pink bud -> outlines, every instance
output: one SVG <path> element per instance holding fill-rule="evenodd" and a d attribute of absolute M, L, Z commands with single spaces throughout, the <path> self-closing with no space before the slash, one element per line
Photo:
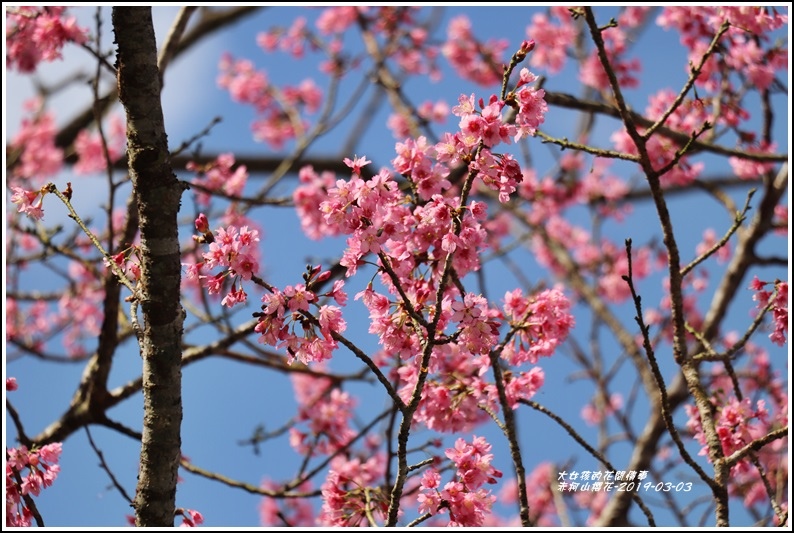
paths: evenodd
<path fill-rule="evenodd" d="M 195 221 L 195 226 L 197 230 L 203 234 L 209 232 L 209 224 L 206 215 L 203 213 L 199 215 Z"/>

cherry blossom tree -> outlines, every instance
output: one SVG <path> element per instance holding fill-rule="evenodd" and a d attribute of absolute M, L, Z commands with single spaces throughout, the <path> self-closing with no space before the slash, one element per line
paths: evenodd
<path fill-rule="evenodd" d="M 6 7 L 6 70 L 39 80 L 6 144 L 5 318 L 6 426 L 6 526 L 75 525 L 46 510 L 82 499 L 73 489 L 55 496 L 68 473 L 110 484 L 115 522 L 146 526 L 232 525 L 229 506 L 189 500 L 190 486 L 207 481 L 206 493 L 250 494 L 260 526 L 788 526 L 788 222 L 789 180 L 787 7 L 482 7 L 477 11 L 399 6 L 181 8 L 158 43 L 150 7 Z M 247 122 L 232 127 L 257 142 L 256 153 L 224 148 L 217 110 L 194 110 L 205 125 L 175 139 L 163 93 L 175 86 L 187 100 L 203 89 L 173 75 L 173 66 L 215 35 L 248 38 L 234 29 L 253 19 L 256 57 L 223 52 L 216 60 L 215 87 Z M 211 444 L 194 414 L 205 399 L 249 430 Z M 40 81 L 70 51 L 92 67 L 56 82 Z M 78 85 L 91 99 L 85 110 L 54 107 L 58 93 Z M 521 23 L 518 39 L 488 36 L 485 20 L 504 17 Z M 653 74 L 662 53 L 680 58 L 680 77 L 667 84 Z M 40 403 L 53 401 L 55 387 L 68 387 L 70 397 L 42 424 Z M 648 34 L 668 36 L 664 47 L 640 50 Z M 311 246 L 289 242 L 287 224 L 296 226 Z M 85 445 L 93 464 L 66 462 Z M 301 65 L 297 73 L 269 71 L 267 65 Z M 192 372 L 203 372 L 200 397 L 194 393 Z M 269 470 L 254 461 L 267 448 Z M 80 369 L 56 376 L 41 368 Z M 241 367 L 242 381 L 225 378 Z"/>

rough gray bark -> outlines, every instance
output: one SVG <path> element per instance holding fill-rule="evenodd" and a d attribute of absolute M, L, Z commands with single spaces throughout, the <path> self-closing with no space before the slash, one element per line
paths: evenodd
<path fill-rule="evenodd" d="M 181 340 L 183 324 L 183 313 L 180 303 L 180 280 L 181 270 L 177 224 L 177 215 L 183 189 L 172 170 L 160 99 L 160 86 L 155 38 L 150 7 L 113 7 L 112 19 L 118 51 L 117 60 L 119 95 L 127 116 L 128 157 L 130 174 L 137 195 L 141 237 L 141 280 L 136 294 L 143 314 L 143 334 L 139 340 L 143 364 L 144 417 L 138 483 L 134 503 L 137 526 L 173 526 L 178 466 L 181 452 L 180 428 L 182 416 L 181 395 Z"/>

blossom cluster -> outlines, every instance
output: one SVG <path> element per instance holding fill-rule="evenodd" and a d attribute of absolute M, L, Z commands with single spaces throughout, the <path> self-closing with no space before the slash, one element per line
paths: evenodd
<path fill-rule="evenodd" d="M 11 202 L 18 205 L 18 212 L 36 220 L 41 220 L 44 214 L 43 209 L 43 199 L 46 192 L 44 188 L 34 191 L 27 190 L 17 186 L 11 186 L 12 193 Z"/>
<path fill-rule="evenodd" d="M 419 512 L 434 514 L 449 512 L 451 526 L 474 527 L 481 526 L 497 498 L 489 490 L 482 487 L 486 484 L 495 484 L 502 473 L 491 465 L 494 456 L 490 453 L 491 445 L 482 437 L 474 436 L 470 444 L 460 437 L 454 447 L 446 450 L 446 455 L 456 469 L 455 479 L 441 487 L 441 475 L 437 469 L 431 467 L 425 471 L 421 480 L 419 499 Z"/>
<path fill-rule="evenodd" d="M 321 204 L 328 198 L 328 192 L 336 183 L 335 173 L 327 171 L 318 174 L 312 166 L 304 166 L 299 170 L 298 175 L 299 184 L 293 192 L 293 201 L 303 231 L 310 239 L 318 240 L 326 236 L 336 236 L 340 230 L 336 225 L 328 224 L 323 213 L 320 209 Z"/>
<path fill-rule="evenodd" d="M 720 441 L 723 453 L 727 456 L 745 448 L 752 443 L 788 425 L 789 415 L 789 396 L 785 378 L 779 370 L 773 370 L 769 352 L 751 341 L 743 345 L 745 357 L 743 367 L 737 367 L 731 375 L 721 365 L 706 376 L 710 391 L 733 391 L 715 393 L 711 400 L 715 415 L 714 419 L 716 434 Z M 745 507 L 760 509 L 769 508 L 768 490 L 777 491 L 784 490 L 788 482 L 787 440 L 777 438 L 742 458 L 731 468 L 731 482 L 728 489 L 731 496 L 741 498 Z M 700 454 L 707 455 L 706 438 L 699 413 L 695 405 L 687 405 L 686 410 L 688 417 L 687 426 L 695 439 L 703 446 Z M 741 341 L 737 332 L 729 332 L 724 337 L 721 344 L 729 349 Z"/>
<path fill-rule="evenodd" d="M 140 250 L 138 245 L 133 245 L 115 254 L 108 260 L 107 258 L 103 260 L 106 267 L 110 268 L 113 264 L 122 272 L 128 275 L 134 281 L 139 280 L 141 276 L 140 255 Z"/>
<path fill-rule="evenodd" d="M 290 428 L 290 444 L 295 451 L 302 455 L 333 455 L 346 446 L 354 439 L 355 433 L 350 424 L 353 418 L 356 401 L 349 393 L 333 386 L 329 379 L 316 377 L 298 373 L 291 376 L 298 406 L 297 425 Z M 322 364 L 314 364 L 313 369 L 321 368 Z M 306 428 L 302 430 L 299 426 L 305 423 Z"/>
<path fill-rule="evenodd" d="M 441 52 L 444 56 L 456 70 L 460 76 L 483 86 L 490 86 L 500 82 L 502 73 L 499 66 L 503 64 L 502 55 L 508 47 L 508 41 L 504 39 L 492 39 L 484 43 L 479 42 L 474 38 L 471 26 L 471 21 L 465 16 L 461 15 L 456 17 L 450 22 L 447 34 L 447 41 L 441 46 Z"/>
<path fill-rule="evenodd" d="M 117 162 L 124 153 L 126 138 L 126 125 L 118 115 L 113 115 L 109 122 L 109 131 L 106 139 L 103 139 L 99 132 L 91 133 L 87 130 L 81 130 L 74 142 L 74 149 L 78 156 L 78 160 L 73 167 L 75 174 L 84 175 L 102 171 L 106 169 L 109 160 L 111 164 Z"/>
<path fill-rule="evenodd" d="M 340 263 L 348 277 L 374 268 L 370 283 L 354 296 L 369 312 L 369 329 L 381 346 L 372 364 L 405 405 L 419 400 L 410 422 L 439 433 L 468 432 L 503 408 L 514 409 L 542 388 L 546 374 L 537 364 L 557 351 L 575 325 L 570 302 L 560 287 L 507 291 L 500 305 L 467 288 L 486 251 L 496 250 L 510 230 L 506 212 L 516 198 L 527 206 L 522 221 L 539 230 L 530 244 L 539 264 L 562 276 L 570 275 L 551 243 L 560 243 L 602 298 L 616 304 L 630 298 L 624 249 L 563 218 L 564 209 L 579 204 L 620 220 L 630 209 L 615 207 L 629 191 L 626 182 L 607 173 L 606 157 L 590 162 L 579 152 L 559 158 L 559 176 L 539 176 L 499 147 L 537 134 L 549 109 L 537 76 L 524 67 L 505 97 L 462 94 L 453 108 L 445 102 L 427 102 L 408 114 L 402 109 L 388 120 L 397 138 L 392 168 L 369 172 L 367 157 L 344 159 L 352 174 L 345 179 L 304 166 L 293 199 L 302 226 L 308 237 L 346 236 L 346 247 Z M 249 301 L 244 283 L 265 288 L 255 328 L 260 343 L 284 349 L 299 372 L 292 375 L 298 409 L 287 431 L 292 448 L 307 459 L 328 455 L 322 509 L 316 520 L 306 500 L 295 498 L 286 505 L 262 504 L 263 521 L 292 525 L 373 526 L 384 520 L 389 506 L 390 460 L 370 441 L 365 454 L 354 452 L 356 402 L 335 377 L 325 377 L 325 364 L 345 341 L 345 280 L 326 287 L 332 273 L 310 265 L 302 282 L 277 288 L 260 279 L 259 232 L 232 208 L 215 231 L 204 213 L 195 219 L 198 264 L 187 264 L 187 278 L 230 308 Z M 581 9 L 556 6 L 534 17 L 525 41 L 508 67 L 503 65 L 504 40 L 478 42 L 466 17 L 453 18 L 444 44 L 433 45 L 426 28 L 416 24 L 414 8 L 339 6 L 322 10 L 312 31 L 301 17 L 288 28 L 259 34 L 258 43 L 266 52 L 279 49 L 299 58 L 308 50 L 328 55 L 322 71 L 339 77 L 361 61 L 342 54 L 343 34 L 356 26 L 388 42 L 389 57 L 404 74 L 440 74 L 434 60 L 443 55 L 462 78 L 484 86 L 495 84 L 537 45 L 529 66 L 559 73 L 578 44 L 575 20 Z M 739 129 L 750 118 L 738 96 L 750 88 L 769 89 L 786 65 L 787 50 L 767 37 L 788 20 L 771 8 L 717 7 L 666 7 L 656 22 L 679 30 L 696 66 L 722 22 L 732 25 L 696 80 L 698 88 L 720 89 L 716 98 L 678 100 L 677 94 L 666 89 L 651 95 L 644 115 L 653 121 L 665 117 L 664 128 L 688 135 L 710 122 L 737 134 L 747 153 L 772 154 L 778 147 Z M 486 488 L 503 476 L 492 464 L 491 445 L 481 436 L 459 440 L 447 451 L 448 469 L 433 467 L 409 476 L 404 494 L 435 520 L 449 512 L 449 526 L 486 526 L 496 496 Z M 717 435 L 727 456 L 787 422 L 786 392 L 757 347 L 741 342 L 753 365 L 741 376 L 743 397 L 734 377 L 712 372 L 708 390 L 732 391 L 713 398 Z M 312 80 L 278 88 L 251 61 L 222 57 L 218 85 L 255 110 L 254 136 L 278 150 L 311 129 L 306 115 L 319 111 L 324 94 Z M 13 154 L 11 199 L 21 213 L 40 221 L 46 190 L 25 185 L 60 171 L 65 152 L 56 146 L 55 118 L 35 102 L 10 146 Z M 66 42 L 85 43 L 86 33 L 59 7 L 10 9 L 9 66 L 29 73 L 40 61 L 56 59 Z M 30 525 L 31 515 L 20 495 L 37 494 L 57 476 L 60 443 L 38 449 L 7 449 L 7 525 Z M 58 301 L 59 316 L 81 316 L 81 324 L 63 334 L 72 355 L 84 354 L 78 340 L 98 336 L 103 293 L 87 263 L 72 262 L 67 273 L 77 290 Z M 611 66 L 622 88 L 638 85 L 639 61 L 630 57 L 631 31 L 644 24 L 651 10 L 646 7 L 629 7 L 600 30 Z M 245 190 L 249 172 L 229 152 L 206 164 L 189 163 L 198 204 L 207 209 L 214 195 L 235 201 Z M 704 165 L 679 154 L 682 144 L 665 135 L 651 135 L 642 147 L 655 169 L 670 167 L 661 178 L 665 186 L 689 186 L 701 175 Z M 119 122 L 113 122 L 109 142 L 83 130 L 74 139 L 75 173 L 97 172 L 121 157 L 125 132 Z M 759 281 L 751 283 L 758 309 L 769 308 L 773 323 L 772 343 L 783 346 L 788 332 L 788 283 Z M 539 525 L 551 525 L 557 513 L 549 482 L 553 466 L 545 462 L 529 476 L 531 519 Z M 25 321 L 7 319 L 7 336 L 52 330 L 46 303 L 38 302 L 24 311 L 9 297 L 9 316 L 25 315 Z M 759 475 L 746 458 L 735 465 L 731 495 L 744 497 L 747 505 L 767 501 Z M 610 89 L 608 76 L 595 49 L 581 51 L 580 81 L 604 94 Z M 580 412 L 587 424 L 598 424 L 624 407 L 622 395 L 602 392 Z M 776 164 L 733 156 L 729 161 L 737 178 L 751 180 L 774 169 Z M 414 135 L 412 120 L 443 123 L 451 112 L 458 125 L 434 140 Z M 141 275 L 135 244 L 105 260 L 138 281 Z M 780 440 L 759 451 L 760 460 L 778 481 L 788 473 L 770 460 L 784 445 Z M 603 494 L 576 494 L 579 507 L 590 509 L 589 525 L 606 506 Z M 652 268 L 651 248 L 643 247 L 632 258 L 634 280 L 647 276 Z M 618 151 L 635 156 L 640 152 L 627 132 L 619 131 L 610 138 Z M 704 322 L 693 295 L 685 295 L 687 323 L 696 329 Z M 707 442 L 697 409 L 688 406 L 689 427 L 698 443 Z M 186 527 L 202 524 L 203 516 L 194 510 L 178 510 Z M 710 229 L 695 251 L 701 256 L 718 241 Z M 694 272 L 684 286 L 701 292 L 707 280 Z M 496 359 L 504 367 L 498 384 L 488 379 Z M 716 251 L 717 261 L 726 261 L 732 252 L 727 244 Z M 777 221 L 788 219 L 784 206 L 777 206 Z M 452 479 L 442 486 L 442 474 L 454 469 Z M 672 307 L 666 294 L 662 308 Z M 298 490 L 313 490 L 307 481 Z M 17 387 L 10 377 L 6 390 Z"/>
<path fill-rule="evenodd" d="M 488 205 L 477 200 L 461 206 L 458 185 L 449 180 L 453 166 L 467 165 L 477 187 L 494 191 L 501 202 L 508 202 L 524 178 L 520 167 L 510 154 L 497 154 L 494 147 L 536 132 L 547 110 L 542 91 L 531 86 L 537 79 L 524 68 L 509 102 L 518 112 L 515 126 L 502 117 L 507 102 L 493 96 L 486 102 L 463 94 L 451 112 L 459 118 L 458 129 L 433 146 L 425 137 L 407 138 L 397 144 L 392 170 L 407 181 L 407 188 L 386 168 L 365 177 L 362 170 L 371 162 L 363 156 L 344 160 L 352 170 L 349 180 L 338 180 L 329 172 L 319 174 L 307 166 L 299 172 L 300 184 L 293 195 L 302 226 L 311 238 L 347 235 L 347 247 L 340 262 L 349 278 L 372 258 L 385 291 L 380 293 L 372 282 L 355 296 L 370 310 L 370 332 L 378 336 L 382 349 L 374 358 L 377 365 L 389 368 L 403 402 L 411 401 L 421 372 L 428 372 L 413 422 L 441 432 L 465 431 L 487 419 L 487 410 L 498 411 L 500 406 L 498 388 L 484 376 L 491 366 L 490 351 L 499 344 L 500 330 L 506 325 L 512 340 L 499 349 L 501 357 L 516 368 L 502 377 L 509 408 L 516 408 L 520 399 L 530 399 L 543 384 L 543 370 L 535 366 L 539 357 L 550 356 L 567 336 L 574 323 L 567 298 L 556 288 L 525 297 L 521 291 L 506 294 L 504 311 L 490 305 L 486 297 L 448 285 L 442 295 L 437 291 L 446 267 L 460 277 L 479 270 L 481 253 L 491 245 L 489 232 L 504 234 L 502 228 L 488 221 Z M 310 312 L 311 306 L 318 307 L 319 297 L 308 283 L 271 291 L 263 297 L 263 313 L 258 313 L 260 342 L 287 348 L 291 361 L 297 357 L 302 363 L 325 361 L 336 344 Z M 444 489 L 427 493 L 427 498 L 438 498 L 434 512 L 449 508 L 455 525 L 482 525 L 495 498 L 480 486 L 502 475 L 490 466 L 490 445 L 478 438 L 471 446 L 460 441 L 447 455 L 457 464 L 461 476 Z M 324 509 L 320 522 L 342 525 L 364 523 L 360 489 L 364 481 L 352 487 L 332 470 L 324 486 Z M 309 445 L 324 446 L 317 433 L 293 430 L 293 446 L 303 454 L 312 452 Z M 341 392 L 309 404 L 314 412 L 341 400 Z M 422 345 L 434 341 L 427 369 L 421 369 Z M 432 320 L 441 339 L 428 339 L 426 327 Z M 348 430 L 343 416 L 335 433 L 344 436 Z M 347 407 L 335 408 L 338 413 L 347 413 Z M 441 505 L 440 497 L 453 503 Z M 528 41 L 523 49 L 532 50 Z"/>
<path fill-rule="evenodd" d="M 249 280 L 259 271 L 259 250 L 255 243 L 259 242 L 259 231 L 246 226 L 238 227 L 234 225 L 218 228 L 214 234 L 209 230 L 209 223 L 206 215 L 200 213 L 195 222 L 196 229 L 204 235 L 198 239 L 202 242 L 209 242 L 209 250 L 201 255 L 205 261 L 193 264 L 186 264 L 188 279 L 199 279 L 210 294 L 219 294 L 227 277 L 232 278 L 232 286 L 222 301 L 222 305 L 230 307 L 247 301 L 247 295 L 240 280 Z M 223 269 L 214 275 L 200 274 L 204 270 L 211 270 L 215 268 Z"/>
<path fill-rule="evenodd" d="M 5 503 L 5 527 L 32 527 L 33 512 L 25 502 L 24 497 L 40 495 L 42 489 L 52 486 L 60 471 L 59 461 L 62 450 L 62 444 L 58 442 L 31 449 L 23 445 L 17 448 L 6 448 L 5 475 L 6 502 Z M 15 378 L 11 377 L 6 379 L 6 391 L 16 391 L 18 386 Z M 28 474 L 23 475 L 26 469 Z"/>
<path fill-rule="evenodd" d="M 741 401 L 735 397 L 730 397 L 721 405 L 717 406 L 716 430 L 722 446 L 723 453 L 728 456 L 748 445 L 756 439 L 765 435 L 768 422 L 768 414 L 763 399 L 753 403 L 749 398 L 745 398 Z M 686 426 L 692 431 L 694 436 L 703 446 L 699 454 L 708 456 L 708 448 L 699 412 L 695 406 L 687 405 L 687 412 L 689 419 Z M 751 468 L 749 459 L 745 458 L 734 467 L 739 471 L 745 471 Z"/>
<path fill-rule="evenodd" d="M 430 101 L 426 101 L 417 107 L 418 117 L 428 122 L 445 123 L 451 110 L 445 101 L 441 100 L 434 103 Z M 396 138 L 403 139 L 410 137 L 411 133 L 409 118 L 405 114 L 399 113 L 392 113 L 387 121 L 387 126 Z"/>
<path fill-rule="evenodd" d="M 757 292 L 753 295 L 753 299 L 758 302 L 758 308 L 762 309 L 771 304 L 771 309 L 773 324 L 773 332 L 768 336 L 776 345 L 783 346 L 786 342 L 786 338 L 788 330 L 788 283 L 783 281 L 769 282 L 762 282 L 756 275 L 751 283 L 750 288 Z M 774 285 L 774 291 L 765 290 L 766 285 Z"/>
<path fill-rule="evenodd" d="M 315 512 L 310 501 L 305 498 L 278 498 L 264 497 L 259 506 L 260 524 L 265 527 L 281 526 L 300 527 L 310 527 L 315 526 Z M 266 490 L 275 491 L 279 489 L 278 483 L 270 479 L 264 479 L 260 486 Z M 310 481 L 306 481 L 297 486 L 296 490 L 305 493 L 312 492 L 312 485 Z"/>
<path fill-rule="evenodd" d="M 530 298 L 525 297 L 519 288 L 505 295 L 505 315 L 516 334 L 515 342 L 508 345 L 502 355 L 510 364 L 518 365 L 525 362 L 537 363 L 539 357 L 547 357 L 552 355 L 556 348 L 568 335 L 575 322 L 574 316 L 570 312 L 570 302 L 559 289 L 547 289 Z"/>
<path fill-rule="evenodd" d="M 629 7 L 620 16 L 617 25 L 605 29 L 602 33 L 604 48 L 612 70 L 621 88 L 630 88 L 639 86 L 639 80 L 636 74 L 642 69 L 638 58 L 626 58 L 631 42 L 629 31 L 643 23 L 646 14 L 651 8 L 644 6 L 642 7 Z M 596 49 L 593 48 L 581 67 L 579 78 L 582 83 L 596 89 L 604 91 L 610 88 L 609 79 Z"/>
<path fill-rule="evenodd" d="M 202 206 L 206 206 L 210 203 L 211 193 L 216 192 L 234 198 L 241 195 L 247 182 L 248 176 L 247 167 L 241 164 L 234 170 L 235 158 L 232 153 L 221 153 L 212 163 L 201 165 L 192 161 L 186 165 L 186 169 L 197 172 L 197 177 L 190 182 L 201 187 L 197 192 L 197 202 Z"/>
<path fill-rule="evenodd" d="M 537 81 L 537 77 L 524 67 L 520 72 L 519 80 L 517 84 L 517 92 L 515 97 L 518 105 L 518 113 L 516 119 L 517 128 L 516 141 L 525 136 L 531 136 L 535 134 L 537 129 L 544 121 L 548 107 L 544 99 L 545 93 L 544 89 L 537 89 L 531 84 Z M 531 41 L 531 47 L 534 48 L 534 41 Z"/>
<path fill-rule="evenodd" d="M 700 101 L 694 100 L 685 100 L 667 120 L 666 126 L 689 136 L 707 122 L 713 124 L 725 117 L 714 116 L 717 111 L 710 112 L 709 108 Z M 647 140 L 645 147 L 650 161 L 656 170 L 667 167 L 678 156 L 677 151 L 682 147 L 682 143 L 676 142 L 662 136 L 654 135 Z M 703 162 L 691 162 L 687 155 L 679 158 L 677 164 L 667 170 L 661 177 L 662 186 L 688 185 L 700 176 L 704 168 Z M 649 103 L 644 114 L 651 120 L 658 120 L 674 101 L 676 96 L 671 90 L 662 90 L 649 97 Z M 623 129 L 614 133 L 611 138 L 616 149 L 627 154 L 638 155 L 638 149 L 624 128 Z M 642 127 L 638 132 L 643 133 Z"/>
<path fill-rule="evenodd" d="M 24 446 L 6 449 L 6 526 L 19 527 L 31 527 L 32 512 L 24 502 L 23 496 L 30 495 L 39 496 L 42 489 L 52 486 L 60 471 L 60 465 L 57 464 L 61 453 L 62 447 L 61 443 L 52 443 L 30 451 Z M 26 469 L 29 471 L 20 484 L 16 478 Z"/>
<path fill-rule="evenodd" d="M 707 7 L 671 6 L 664 8 L 657 19 L 657 23 L 664 28 L 674 28 L 681 32 L 681 43 L 690 50 L 690 62 L 697 65 L 713 36 L 724 22 L 731 24 L 723 40 L 727 56 L 724 61 L 733 71 L 746 73 L 750 84 L 762 90 L 768 88 L 774 79 L 775 71 L 787 68 L 787 49 L 771 40 L 769 33 L 787 24 L 788 17 L 773 7 L 751 6 L 711 6 Z M 697 83 L 711 90 L 716 89 L 722 81 L 723 71 L 716 57 L 707 62 Z M 729 93 L 733 91 L 733 87 L 727 87 Z"/>
<path fill-rule="evenodd" d="M 290 86 L 278 89 L 270 83 L 265 72 L 257 70 L 249 60 L 234 60 L 230 55 L 224 55 L 220 62 L 221 73 L 218 78 L 218 85 L 229 92 L 234 101 L 251 105 L 260 117 L 252 125 L 253 136 L 258 140 L 266 142 L 274 149 L 281 149 L 287 140 L 293 139 L 308 128 L 308 123 L 299 116 L 300 109 L 312 114 L 318 110 L 323 97 L 322 92 L 311 79 L 305 80 L 295 87 Z"/>
<path fill-rule="evenodd" d="M 337 455 L 332 459 L 327 477 L 321 488 L 323 504 L 317 520 L 322 525 L 333 527 L 352 527 L 363 526 L 375 527 L 385 519 L 389 506 L 389 495 L 386 491 L 382 482 L 385 469 L 385 456 L 381 453 L 365 458 L 355 457 L 348 459 L 341 455 Z"/>
<path fill-rule="evenodd" d="M 72 282 L 72 289 L 63 292 L 57 300 L 51 303 L 40 300 L 29 306 L 9 296 L 6 300 L 6 339 L 10 339 L 32 350 L 42 349 L 44 342 L 56 332 L 63 330 L 62 343 L 70 357 L 77 358 L 85 356 L 88 350 L 84 343 L 94 341 L 99 334 L 103 316 L 100 306 L 104 298 L 104 290 L 95 270 L 87 268 L 82 262 L 70 261 L 66 271 Z M 76 316 L 81 317 L 80 321 L 74 322 Z"/>
<path fill-rule="evenodd" d="M 13 167 L 13 176 L 20 179 L 29 180 L 39 183 L 57 173 L 62 168 L 64 157 L 63 150 L 55 145 L 55 136 L 57 132 L 55 121 L 55 116 L 52 112 L 43 110 L 43 102 L 38 99 L 26 101 L 24 107 L 32 116 L 23 118 L 19 131 L 15 134 L 10 143 L 11 148 L 19 153 L 18 161 Z"/>
<path fill-rule="evenodd" d="M 344 305 L 347 300 L 347 296 L 343 289 L 344 282 L 340 280 L 335 281 L 332 290 L 318 294 L 313 287 L 314 283 L 321 282 L 329 278 L 330 271 L 320 272 L 320 267 L 312 268 L 306 284 L 300 283 L 285 287 L 283 291 L 273 287 L 262 298 L 262 312 L 257 314 L 259 320 L 254 330 L 260 334 L 259 342 L 287 350 L 290 364 L 296 359 L 305 364 L 312 362 L 321 362 L 330 359 L 338 346 L 337 336 L 346 330 L 347 325 L 342 315 L 341 308 L 335 305 L 321 304 L 321 298 L 332 298 L 340 305 Z"/>
<path fill-rule="evenodd" d="M 6 33 L 7 57 L 7 68 L 15 68 L 24 73 L 33 72 L 41 61 L 53 61 L 62 57 L 61 50 L 67 42 L 81 44 L 87 41 L 89 31 L 77 25 L 76 17 L 65 15 L 66 8 L 62 6 L 50 6 L 46 7 L 14 7 L 6 10 L 7 29 Z"/>

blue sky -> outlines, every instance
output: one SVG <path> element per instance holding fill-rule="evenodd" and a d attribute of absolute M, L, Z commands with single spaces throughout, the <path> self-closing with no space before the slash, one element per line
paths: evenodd
<path fill-rule="evenodd" d="M 299 459 L 283 441 L 264 443 L 259 456 L 240 444 L 260 422 L 270 429 L 278 427 L 294 414 L 291 384 L 281 375 L 217 359 L 211 359 L 183 370 L 184 390 L 183 453 L 198 465 L 255 485 L 266 476 L 276 480 L 289 480 Z M 274 24 L 288 25 L 300 9 L 295 7 L 276 7 L 265 10 L 209 40 L 173 64 L 166 77 L 163 98 L 169 139 L 173 147 L 205 127 L 216 114 L 224 119 L 203 142 L 206 151 L 231 151 L 241 154 L 272 154 L 270 148 L 252 139 L 249 127 L 254 118 L 250 108 L 236 104 L 215 83 L 218 61 L 222 52 L 251 59 L 276 84 L 293 84 L 317 75 L 315 55 L 300 63 L 282 53 L 263 54 L 254 41 L 258 32 Z M 59 479 L 36 500 L 48 526 L 125 526 L 124 515 L 131 512 L 99 467 L 84 432 L 75 433 L 64 445 Z M 28 357 L 7 362 L 5 373 L 17 377 L 21 389 L 9 395 L 31 435 L 39 432 L 63 412 L 83 371 L 82 365 L 51 365 Z M 303 236 L 293 210 L 273 207 L 261 212 L 263 269 L 269 282 L 277 286 L 298 283 L 309 257 L 331 260 L 341 254 L 343 240 L 314 242 Z M 176 504 L 203 512 L 208 526 L 257 526 L 259 497 L 183 472 Z M 648 93 L 664 87 L 677 91 L 686 78 L 685 55 L 674 33 L 652 26 L 631 54 L 644 60 L 638 89 L 628 91 L 629 103 L 640 112 L 646 107 Z M 590 400 L 594 386 L 585 380 L 569 380 L 574 364 L 562 353 L 542 361 L 547 383 L 535 399 L 557 412 L 595 443 L 596 431 L 584 424 L 579 415 L 584 400 Z M 579 460 L 580 469 L 598 470 L 598 465 L 561 430 L 529 409 L 520 410 L 520 435 L 528 472 L 541 460 Z M 470 16 L 476 36 L 508 38 L 511 52 L 526 38 L 526 28 L 538 8 L 512 5 L 448 7 L 438 35 L 443 38 L 448 19 L 460 13 Z M 718 204 L 704 194 L 670 201 L 680 247 L 692 256 L 705 228 L 711 226 L 721 233 L 731 222 Z M 90 430 L 106 461 L 131 495 L 134 491 L 139 443 L 100 428 Z M 443 99 L 453 106 L 460 94 L 474 93 L 487 99 L 490 93 L 458 78 L 441 59 L 444 81 L 412 80 L 403 88 L 416 102 Z M 355 149 L 356 155 L 366 155 L 376 167 L 387 166 L 394 155 L 394 138 L 384 126 L 386 113 L 380 112 Z M 658 222 L 649 202 L 637 204 L 629 226 L 606 225 L 603 232 L 619 243 L 630 236 L 637 246 L 658 233 Z M 13 74 L 5 77 L 4 94 L 5 133 L 9 139 L 18 128 L 20 103 L 30 91 L 30 81 Z M 140 374 L 140 361 L 135 346 L 128 344 L 118 352 L 109 386 L 117 386 Z M 102 178 L 77 178 L 64 171 L 55 183 L 74 182 L 78 211 L 88 213 L 104 200 L 83 192 L 102 185 Z M 367 312 L 358 302 L 348 309 L 349 334 L 366 350 L 377 350 L 377 339 L 367 333 Z M 354 385 L 346 389 L 360 393 L 359 419 L 364 423 L 386 406 L 386 397 L 376 386 Z M 59 80 L 75 66 L 92 69 L 91 59 L 83 50 L 66 50 L 64 63 L 39 68 L 42 79 Z M 50 104 L 62 124 L 91 97 L 88 87 L 77 87 Z M 520 284 L 507 269 L 495 262 L 488 269 L 487 290 L 494 299 Z M 491 424 L 472 433 L 489 436 L 498 465 L 509 477 L 511 469 L 504 439 Z M 551 135 L 568 135 L 576 128 L 571 115 L 552 107 L 543 128 Z M 580 86 L 571 62 L 561 73 L 548 78 L 546 89 L 577 94 Z M 142 401 L 134 399 L 111 411 L 109 415 L 131 427 L 140 427 Z M 349 123 L 344 123 L 310 153 L 342 158 L 354 156 L 337 152 Z M 752 304 L 748 290 L 731 309 L 729 323 L 743 330 Z M 557 150 L 535 143 L 530 146 L 539 174 L 552 167 Z M 779 97 L 775 137 L 789 144 L 788 101 Z M 639 283 L 644 302 L 654 306 L 661 296 L 661 274 Z M 177 8 L 154 9 L 158 39 L 160 43 Z M 331 364 L 334 370 L 355 369 L 359 363 L 348 352 L 340 352 Z M 542 273 L 528 252 L 517 255 L 529 279 L 537 279 Z M 618 127 L 612 119 L 599 119 L 594 138 L 604 138 Z M 577 340 L 586 346 L 590 318 L 578 315 Z M 600 336 L 603 353 L 620 350 L 606 333 Z M 786 245 L 782 238 L 764 244 L 769 252 L 781 254 Z M 368 281 L 364 275 L 347 285 L 351 298 Z M 632 308 L 628 302 L 617 309 L 624 323 L 632 323 Z M 93 10 L 73 9 L 83 24 L 92 25 Z M 67 219 L 52 201 L 45 221 Z M 788 351 L 765 343 L 773 360 L 780 361 Z M 648 415 L 643 403 L 634 410 L 633 419 L 639 425 Z M 253 306 L 234 317 L 233 324 L 249 319 Z M 614 13 L 613 7 L 596 11 L 605 23 Z M 13 444 L 15 435 L 7 417 L 6 443 Z M 110 47 L 109 15 L 105 27 L 104 47 Z M 674 370 L 670 361 L 662 368 L 671 380 Z M 724 172 L 728 167 L 724 161 L 708 172 Z M 318 11 L 303 12 L 311 24 Z M 783 268 L 768 277 L 788 277 Z M 455 130 L 454 116 L 443 128 Z M 192 211 L 191 201 L 183 201 L 188 216 Z M 735 192 L 736 202 L 743 203 L 742 195 Z M 624 366 L 626 381 L 632 373 Z"/>

